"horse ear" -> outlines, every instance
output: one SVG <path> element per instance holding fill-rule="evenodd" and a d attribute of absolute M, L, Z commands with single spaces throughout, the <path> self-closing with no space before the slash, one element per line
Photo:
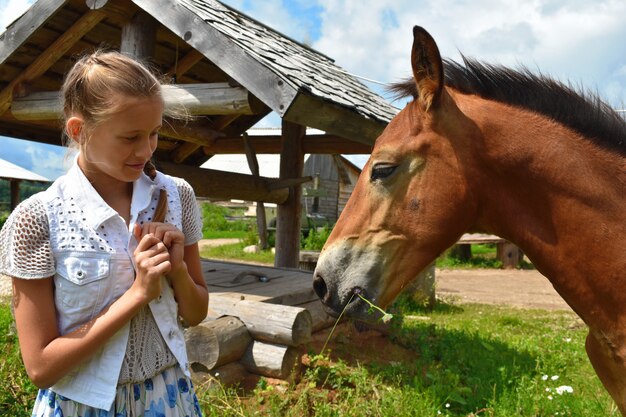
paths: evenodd
<path fill-rule="evenodd" d="M 437 46 L 431 35 L 424 29 L 418 26 L 414 26 L 413 31 L 414 40 L 411 55 L 411 61 L 414 79 L 416 83 L 419 99 L 427 111 L 437 103 L 442 93 L 444 82 L 443 63 Z"/>

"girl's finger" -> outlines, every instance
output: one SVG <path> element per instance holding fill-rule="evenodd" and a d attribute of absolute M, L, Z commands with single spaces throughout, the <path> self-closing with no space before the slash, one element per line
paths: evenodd
<path fill-rule="evenodd" d="M 143 252 L 160 243 L 161 243 L 160 239 L 157 239 L 154 235 L 150 234 L 148 235 L 142 236 L 138 243 L 137 247 L 135 251 L 136 252 Z"/>
<path fill-rule="evenodd" d="M 161 253 L 151 257 L 143 259 L 141 263 L 141 267 L 144 269 L 150 269 L 155 267 L 167 261 L 169 261 L 169 255 L 166 251 L 166 253 Z"/>
<path fill-rule="evenodd" d="M 174 229 L 166 232 L 162 240 L 163 242 L 167 248 L 171 248 L 173 244 L 178 243 L 183 243 L 184 241 L 184 235 L 176 229 Z"/>
<path fill-rule="evenodd" d="M 142 234 L 142 228 L 139 224 L 135 223 L 133 229 L 133 234 L 137 242 L 138 242 L 141 240 Z"/>

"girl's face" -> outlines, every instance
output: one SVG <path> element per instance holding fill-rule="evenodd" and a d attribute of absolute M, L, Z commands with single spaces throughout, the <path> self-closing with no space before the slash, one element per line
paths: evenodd
<path fill-rule="evenodd" d="M 162 100 L 158 97 L 146 98 L 135 98 L 123 96 L 119 98 L 124 104 L 119 111 L 93 129 L 91 137 L 82 145 L 78 161 L 79 165 L 89 180 L 94 183 L 111 182 L 117 182 L 128 183 L 137 180 L 143 171 L 145 165 L 150 159 L 157 146 L 158 131 L 162 124 L 163 106 Z"/>

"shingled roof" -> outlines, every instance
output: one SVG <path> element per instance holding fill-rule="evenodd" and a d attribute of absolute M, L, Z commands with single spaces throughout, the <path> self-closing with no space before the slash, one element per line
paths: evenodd
<path fill-rule="evenodd" d="M 345 144 L 355 143 L 359 152 L 370 147 L 397 110 L 340 67 L 330 58 L 215 0 L 39 0 L 0 35 L 0 135 L 61 145 L 60 123 L 54 116 L 46 118 L 17 112 L 16 101 L 22 100 L 22 108 L 29 105 L 26 98 L 58 91 L 64 75 L 79 55 L 100 47 L 119 49 L 124 29 L 140 14 L 151 17 L 157 26 L 151 63 L 160 72 L 170 75 L 178 86 L 220 84 L 232 89 L 240 89 L 248 96 L 249 109 L 243 112 L 200 114 L 182 135 L 173 130 L 162 132 L 156 159 L 199 166 L 220 149 L 234 149 L 229 144 L 240 143 L 242 134 L 273 110 L 287 121 L 322 130 L 328 134 L 320 144 L 332 143 L 333 137 Z"/>
<path fill-rule="evenodd" d="M 305 45 L 293 40 L 265 25 L 237 11 L 214 0 L 179 0 L 183 5 L 226 36 L 269 69 L 279 75 L 295 90 L 308 93 L 325 100 L 354 110 L 365 117 L 386 123 L 397 113 L 396 109 L 336 64 L 334 60 Z M 279 108 L 274 110 L 281 114 L 286 113 Z"/>

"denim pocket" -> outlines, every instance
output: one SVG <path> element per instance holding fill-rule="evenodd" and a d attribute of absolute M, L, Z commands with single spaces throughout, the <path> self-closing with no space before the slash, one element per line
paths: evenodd
<path fill-rule="evenodd" d="M 56 270 L 59 275 L 73 283 L 80 286 L 99 280 L 108 276 L 109 272 L 111 256 L 109 254 L 93 253 L 71 253 L 66 256 L 60 256 L 57 262 Z"/>
<path fill-rule="evenodd" d="M 70 307 L 75 311 L 67 311 L 68 315 L 91 313 L 97 306 L 98 301 L 102 296 L 101 292 L 103 286 L 110 274 L 111 254 L 101 253 L 69 252 L 58 255 L 56 268 L 57 278 L 55 282 L 55 299 L 66 307 Z"/>

